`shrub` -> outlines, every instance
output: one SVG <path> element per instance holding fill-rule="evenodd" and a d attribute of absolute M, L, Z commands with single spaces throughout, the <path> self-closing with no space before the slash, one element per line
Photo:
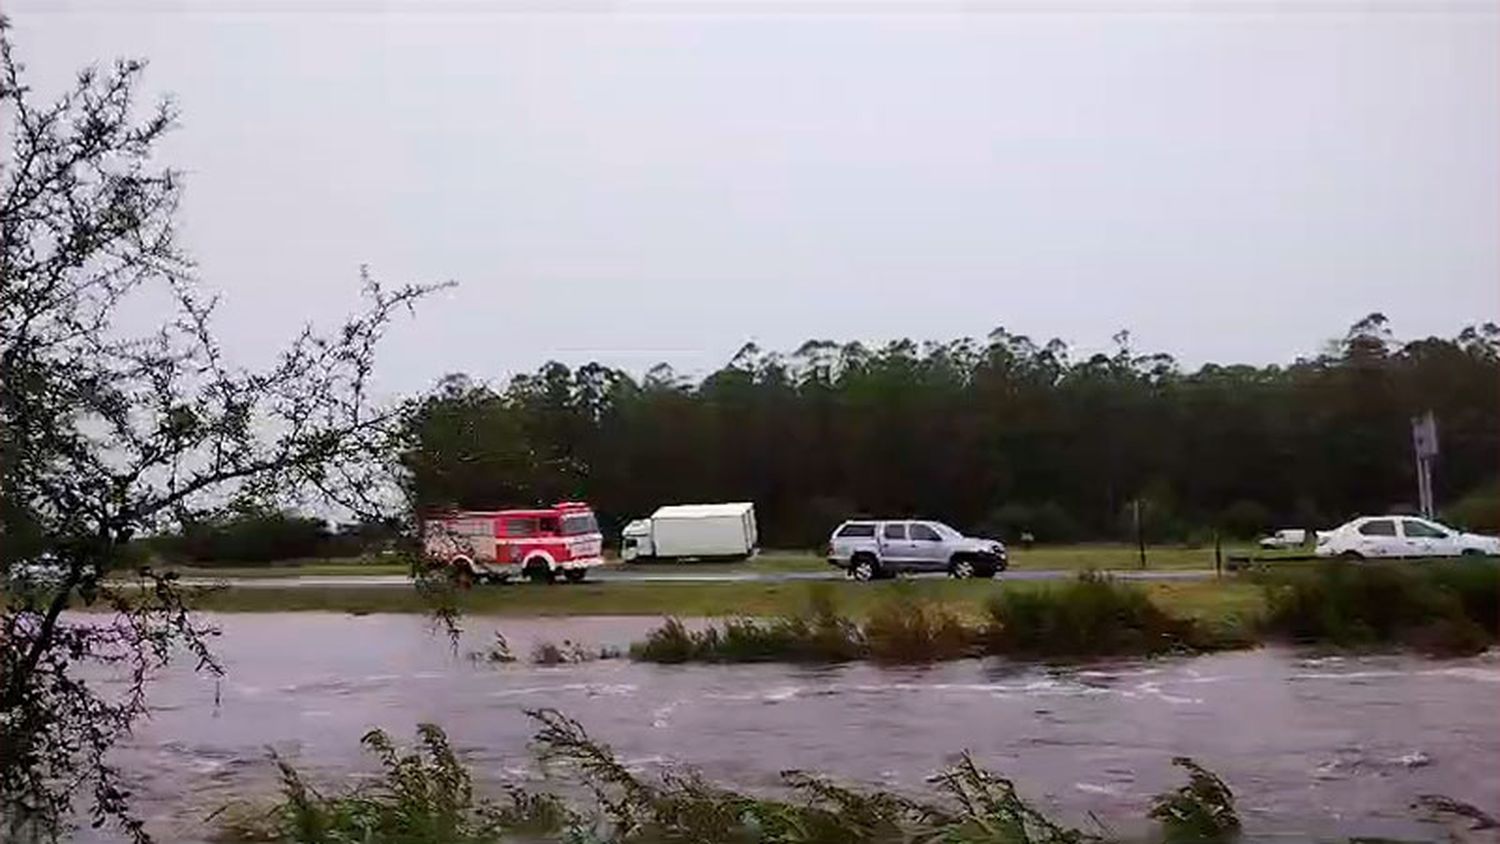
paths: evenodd
<path fill-rule="evenodd" d="M 1500 615 L 1500 567 L 1494 563 L 1463 561 L 1416 565 L 1351 564 L 1335 561 L 1311 571 L 1270 575 L 1265 578 L 1268 610 L 1266 618 L 1266 631 L 1302 643 L 1324 643 L 1347 647 L 1393 644 L 1412 647 L 1435 654 L 1471 654 L 1493 644 Z"/>
<path fill-rule="evenodd" d="M 1153 603 L 1144 592 L 1093 572 L 1086 572 L 1067 585 L 1032 591 L 1006 590 L 991 600 L 987 608 L 989 619 L 983 638 L 989 653 L 1008 655 L 1076 656 L 1095 655 L 1149 654 L 1205 648 L 1215 645 L 1194 622 L 1172 616 Z"/>
<path fill-rule="evenodd" d="M 492 663 L 512 663 L 517 660 L 510 648 L 508 641 L 504 635 L 498 629 L 494 635 L 494 641 L 490 648 L 483 651 L 473 651 L 468 654 L 469 659 L 473 661 L 486 661 Z"/>
<path fill-rule="evenodd" d="M 1235 809 L 1232 792 L 1222 780 L 1187 757 L 1173 758 L 1173 764 L 1188 771 L 1190 782 L 1173 791 L 1157 796 L 1148 816 L 1162 823 L 1165 840 L 1169 842 L 1215 842 L 1228 840 L 1239 833 L 1241 825 Z"/>
<path fill-rule="evenodd" d="M 659 663 L 787 661 L 792 662 L 840 662 L 865 658 L 894 663 L 921 663 L 989 654 L 1029 656 L 1079 656 L 1158 653 L 1245 645 L 1244 639 L 1210 632 L 1190 620 L 1177 618 L 1160 609 L 1141 591 L 1089 572 L 1067 586 L 1039 591 L 1005 591 L 990 602 L 987 623 L 973 627 L 943 605 L 919 598 L 898 584 L 893 598 L 876 605 L 862 627 L 837 612 L 827 597 L 816 592 L 812 606 L 800 615 L 768 620 L 736 619 L 693 633 L 671 618 L 630 649 L 634 659 Z"/>
<path fill-rule="evenodd" d="M 1500 533 L 1500 481 L 1495 481 L 1470 492 L 1443 510 L 1444 521 L 1454 526 L 1477 532 L 1490 533 Z"/>
<path fill-rule="evenodd" d="M 668 618 L 662 626 L 649 632 L 645 641 L 633 644 L 631 648 L 631 657 L 645 661 L 668 664 L 682 663 L 699 658 L 699 643 L 702 635 L 691 634 L 677 618 Z"/>
<path fill-rule="evenodd" d="M 950 610 L 941 605 L 921 600 L 903 592 L 894 599 L 878 605 L 871 613 L 863 629 L 870 656 L 878 661 L 914 663 L 953 659 L 974 654 L 977 649 L 979 636 Z"/>

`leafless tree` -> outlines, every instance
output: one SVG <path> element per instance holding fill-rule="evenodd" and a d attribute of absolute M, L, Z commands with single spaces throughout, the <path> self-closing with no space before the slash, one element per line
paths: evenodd
<path fill-rule="evenodd" d="M 144 64 L 121 60 L 108 70 L 85 69 L 57 99 L 38 104 L 26 86 L 5 22 L 0 18 L 0 125 L 9 147 L 0 167 L 0 570 L 6 577 L 0 627 L 0 837 L 59 837 L 86 806 L 95 824 L 118 823 L 138 841 L 147 837 L 107 752 L 144 710 L 148 677 L 176 654 L 188 653 L 202 671 L 219 671 L 207 643 L 212 630 L 194 619 L 172 575 L 129 565 L 130 538 L 200 515 L 233 499 L 303 489 L 366 515 L 381 504 L 371 493 L 397 433 L 400 409 L 371 401 L 369 382 L 375 346 L 392 319 L 432 287 L 383 288 L 363 273 L 366 307 L 330 334 L 305 330 L 266 368 L 253 372 L 228 362 L 210 330 L 214 302 L 195 286 L 193 268 L 173 240 L 180 176 L 154 159 L 154 150 L 177 117 L 169 101 L 139 115 L 134 95 Z M 126 302 L 160 309 L 160 323 L 147 332 L 132 332 L 117 318 Z M 16 585 L 43 563 L 56 574 L 45 584 Z"/>

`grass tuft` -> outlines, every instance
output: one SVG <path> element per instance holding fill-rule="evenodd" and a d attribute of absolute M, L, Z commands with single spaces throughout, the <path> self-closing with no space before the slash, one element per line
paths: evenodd
<path fill-rule="evenodd" d="M 1186 770 L 1189 776 L 1189 782 L 1175 790 L 1156 797 L 1148 816 L 1161 822 L 1166 842 L 1218 842 L 1232 839 L 1240 832 L 1241 824 L 1235 808 L 1232 792 L 1220 778 L 1186 757 L 1173 758 L 1173 764 Z"/>

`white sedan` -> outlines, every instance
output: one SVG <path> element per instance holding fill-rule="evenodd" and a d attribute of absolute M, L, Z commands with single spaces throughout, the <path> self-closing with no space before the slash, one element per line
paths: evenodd
<path fill-rule="evenodd" d="M 1410 516 L 1367 516 L 1354 519 L 1334 530 L 1318 536 L 1315 552 L 1318 557 L 1343 557 L 1352 559 L 1418 557 L 1436 557 L 1470 555 L 1500 556 L 1500 537 L 1462 532 L 1427 519 Z"/>

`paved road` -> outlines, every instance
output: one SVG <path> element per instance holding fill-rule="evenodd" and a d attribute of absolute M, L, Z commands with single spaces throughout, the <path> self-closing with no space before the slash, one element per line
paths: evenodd
<path fill-rule="evenodd" d="M 846 578 L 839 571 L 749 572 L 643 572 L 614 567 L 607 567 L 590 572 L 588 581 L 610 583 L 709 583 L 838 581 Z M 271 588 L 278 589 L 348 587 L 410 587 L 412 581 L 405 575 L 310 575 L 254 578 L 182 578 L 181 585 L 206 586 L 226 584 L 233 588 Z M 1208 579 L 1214 576 L 1213 570 L 1117 571 L 1110 574 L 1122 580 L 1165 581 Z M 1069 570 L 1006 571 L 995 579 L 1019 581 L 1060 580 L 1075 577 L 1078 572 Z M 944 574 L 913 575 L 919 578 L 942 578 Z"/>

